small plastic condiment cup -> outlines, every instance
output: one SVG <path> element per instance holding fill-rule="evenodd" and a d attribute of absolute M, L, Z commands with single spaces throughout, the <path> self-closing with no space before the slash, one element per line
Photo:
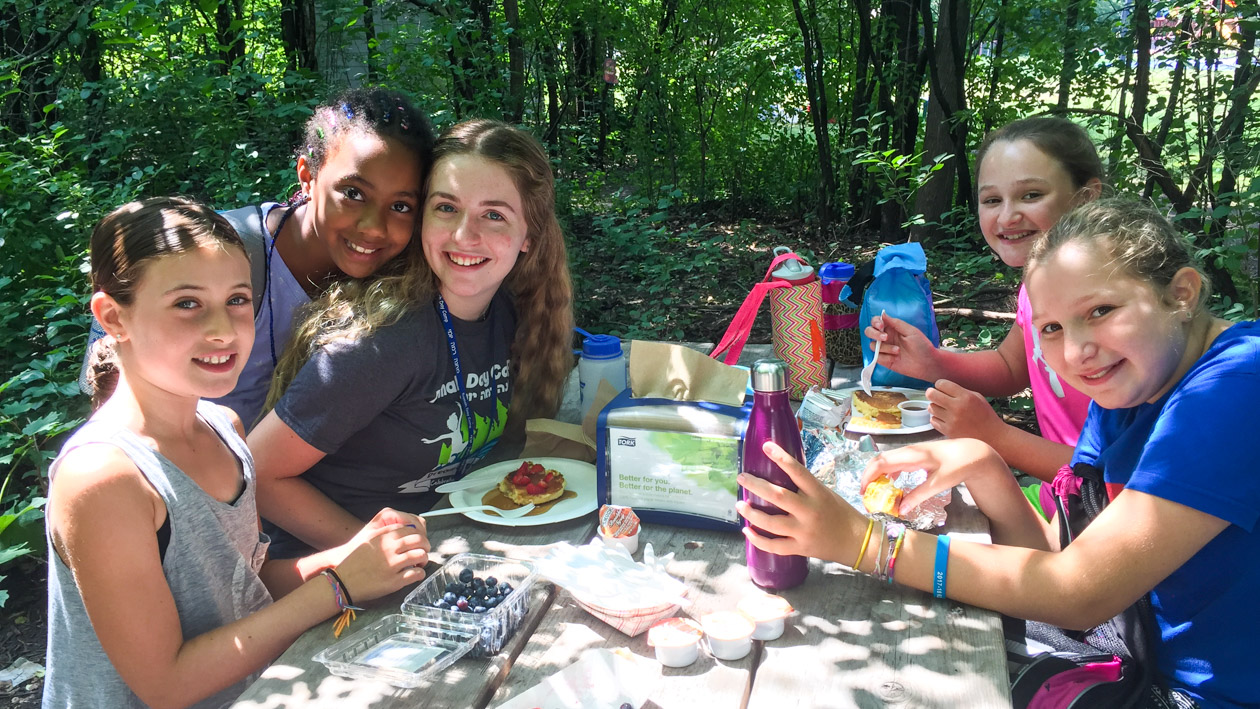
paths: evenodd
<path fill-rule="evenodd" d="M 639 536 L 638 532 L 629 536 L 610 536 L 606 535 L 601 531 L 600 536 L 605 545 L 609 547 L 619 546 L 625 549 L 632 555 L 638 550 L 638 542 Z"/>
<path fill-rule="evenodd" d="M 742 614 L 731 611 L 718 611 L 701 617 L 701 623 L 708 640 L 711 652 L 718 659 L 732 661 L 742 659 L 750 652 L 753 633 L 756 625 Z"/>
<path fill-rule="evenodd" d="M 930 423 L 930 419 L 929 402 L 922 400 L 911 400 L 898 403 L 898 407 L 901 412 L 903 427 L 912 427 L 926 425 Z"/>
<path fill-rule="evenodd" d="M 654 647 L 657 660 L 667 667 L 685 667 L 695 662 L 699 654 L 699 642 L 704 633 L 700 626 L 687 618 L 671 617 L 658 622 L 648 630 L 648 644 Z"/>
<path fill-rule="evenodd" d="M 753 639 L 766 641 L 778 639 L 784 633 L 785 618 L 793 612 L 793 608 L 786 600 L 779 596 L 770 594 L 763 594 L 744 598 L 737 606 L 737 610 L 755 624 Z"/>

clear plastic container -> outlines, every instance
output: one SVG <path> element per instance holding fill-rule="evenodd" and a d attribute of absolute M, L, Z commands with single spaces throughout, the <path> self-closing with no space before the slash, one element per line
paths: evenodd
<path fill-rule="evenodd" d="M 338 641 L 315 656 L 314 660 L 324 664 L 332 674 L 357 679 L 381 680 L 398 687 L 411 688 L 419 686 L 427 676 L 445 669 L 471 650 L 478 637 L 465 628 L 453 627 L 441 628 L 409 615 L 391 614 Z"/>
<path fill-rule="evenodd" d="M 470 650 L 473 657 L 496 655 L 515 631 L 529 610 L 529 594 L 538 575 L 531 563 L 497 556 L 463 553 L 453 557 L 436 573 L 425 580 L 408 594 L 401 606 L 402 612 L 439 628 L 452 627 L 465 629 L 479 637 L 479 642 Z M 509 582 L 513 589 L 500 604 L 483 613 L 470 613 L 437 608 L 432 605 L 445 594 L 449 583 L 457 580 L 463 569 L 471 569 L 474 575 L 483 579 L 493 575 L 500 583 Z"/>
<path fill-rule="evenodd" d="M 530 562 L 495 556 L 464 553 L 453 557 L 440 569 L 410 592 L 402 603 L 402 614 L 392 614 L 356 631 L 317 654 L 313 659 L 325 665 L 331 673 L 344 677 L 379 680 L 404 689 L 417 687 L 429 676 L 443 670 L 465 655 L 480 657 L 497 654 L 515 632 L 528 612 L 530 596 L 537 574 Z M 492 575 L 499 584 L 506 582 L 513 588 L 497 606 L 481 613 L 445 610 L 433 606 L 466 568 L 483 580 Z"/>

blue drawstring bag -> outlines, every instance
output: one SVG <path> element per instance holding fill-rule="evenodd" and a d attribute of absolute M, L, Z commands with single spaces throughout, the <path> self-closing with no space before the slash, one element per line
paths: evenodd
<path fill-rule="evenodd" d="M 864 331 L 873 318 L 883 313 L 912 324 L 925 334 L 934 345 L 939 346 L 940 337 L 932 303 L 931 289 L 926 276 L 926 257 L 921 245 L 917 241 L 886 247 L 880 250 L 875 259 L 873 279 L 864 293 L 860 314 L 859 329 L 862 333 L 863 364 L 870 364 L 874 355 L 870 339 Z M 922 389 L 929 387 L 932 383 L 902 375 L 880 365 L 875 368 L 872 378 L 872 384 Z"/>

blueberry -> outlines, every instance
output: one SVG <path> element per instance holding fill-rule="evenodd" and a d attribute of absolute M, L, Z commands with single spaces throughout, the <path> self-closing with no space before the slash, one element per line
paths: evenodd
<path fill-rule="evenodd" d="M 484 588 L 486 584 L 484 580 L 478 577 L 474 577 L 471 582 L 472 586 L 475 588 Z"/>
<path fill-rule="evenodd" d="M 485 606 L 479 605 L 473 608 L 473 613 L 484 613 L 488 610 Z"/>
<path fill-rule="evenodd" d="M 635 709 L 633 705 L 628 702 L 622 704 L 619 708 L 620 709 Z"/>
<path fill-rule="evenodd" d="M 442 599 L 449 605 L 456 602 L 458 598 L 457 594 L 453 592 L 448 591 L 443 595 Z"/>
<path fill-rule="evenodd" d="M 450 607 L 450 603 L 444 599 L 439 599 L 434 603 L 434 607 L 441 609 L 447 609 Z"/>
<path fill-rule="evenodd" d="M 447 592 L 458 592 L 460 585 L 457 581 L 451 581 L 447 583 L 445 590 Z"/>
<path fill-rule="evenodd" d="M 493 588 L 497 586 L 498 582 L 497 578 L 493 576 L 488 576 L 485 580 L 485 585 L 489 588 Z"/>
<path fill-rule="evenodd" d="M 499 605 L 501 599 L 497 596 L 492 596 L 486 599 L 485 604 L 487 608 L 493 608 Z"/>
<path fill-rule="evenodd" d="M 465 568 L 459 573 L 458 577 L 459 581 L 466 584 L 471 582 L 474 577 L 473 571 L 469 568 Z"/>
<path fill-rule="evenodd" d="M 499 592 L 501 595 L 505 595 L 509 594 L 513 590 L 511 584 L 505 581 L 499 585 Z"/>

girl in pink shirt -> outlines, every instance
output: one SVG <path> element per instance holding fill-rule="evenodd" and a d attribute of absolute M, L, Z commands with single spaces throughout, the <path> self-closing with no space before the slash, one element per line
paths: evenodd
<path fill-rule="evenodd" d="M 935 348 L 918 329 L 892 317 L 875 317 L 865 334 L 882 342 L 879 363 L 897 372 L 936 383 L 928 392 L 933 427 L 950 438 L 975 438 L 990 444 L 1010 466 L 1048 482 L 1069 461 L 1088 409 L 1089 399 L 1064 382 L 1043 360 L 1023 285 L 1019 288 L 1016 324 L 996 350 L 962 352 Z M 1082 128 L 1064 118 L 1040 117 L 1015 121 L 987 135 L 977 154 L 978 217 L 985 241 L 1008 266 L 1023 267 L 1034 244 L 1071 208 L 1099 197 L 1102 169 L 1094 144 Z M 1041 437 L 1004 423 L 985 398 L 1011 396 L 1031 386 Z"/>

